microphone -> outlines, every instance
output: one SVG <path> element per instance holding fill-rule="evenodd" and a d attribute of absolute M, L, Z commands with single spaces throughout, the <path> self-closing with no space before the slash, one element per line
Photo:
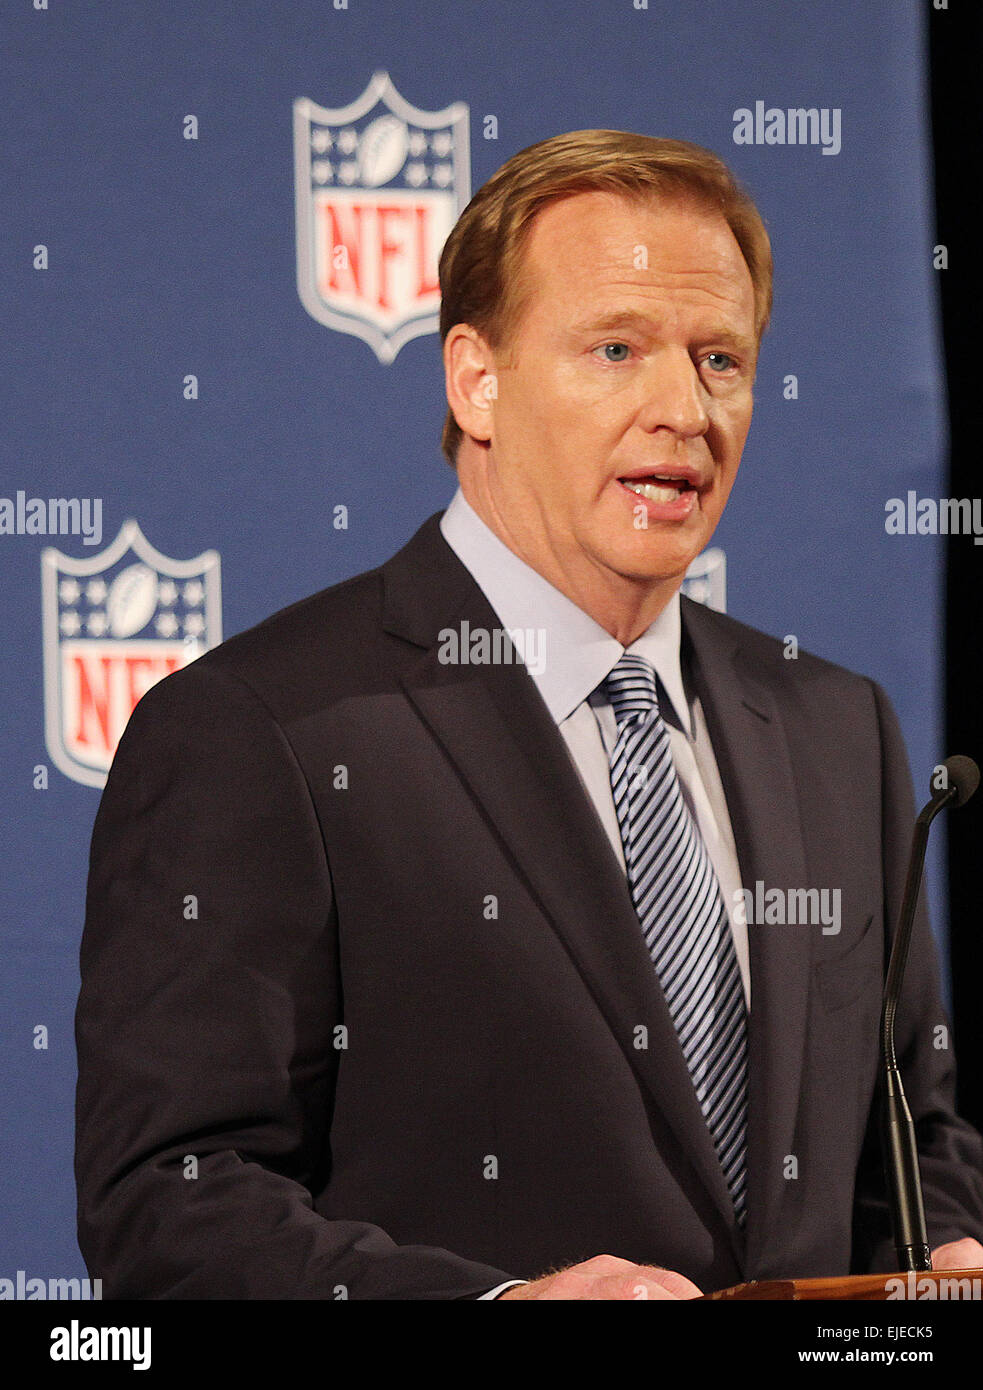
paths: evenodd
<path fill-rule="evenodd" d="M 914 1128 L 897 1063 L 894 1033 L 895 1017 L 903 980 L 930 827 L 936 815 L 946 806 L 964 806 L 977 789 L 980 779 L 979 767 L 970 757 L 955 755 L 946 760 L 940 786 L 932 778 L 931 799 L 918 816 L 915 825 L 901 910 L 887 971 L 881 1019 L 881 1048 L 883 1095 L 881 1134 L 893 1233 L 900 1269 L 906 1272 L 932 1269 L 925 1220 Z"/>

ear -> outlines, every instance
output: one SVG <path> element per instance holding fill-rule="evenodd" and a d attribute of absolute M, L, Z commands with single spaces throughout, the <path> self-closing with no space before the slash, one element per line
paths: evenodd
<path fill-rule="evenodd" d="M 462 323 L 453 326 L 446 335 L 443 346 L 447 401 L 456 421 L 463 433 L 479 441 L 487 441 L 491 438 L 494 406 L 498 394 L 494 355 L 482 335 L 469 324 Z"/>

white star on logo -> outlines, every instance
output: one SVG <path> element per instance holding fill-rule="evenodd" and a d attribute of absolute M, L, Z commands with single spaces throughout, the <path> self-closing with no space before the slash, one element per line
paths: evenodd
<path fill-rule="evenodd" d="M 179 624 L 176 616 L 169 612 L 160 614 L 157 618 L 155 624 L 155 628 L 159 636 L 166 638 L 174 636 L 178 630 Z"/>
<path fill-rule="evenodd" d="M 63 579 L 59 586 L 59 597 L 61 601 L 66 604 L 72 604 L 78 601 L 80 591 L 78 583 L 73 579 Z"/>
<path fill-rule="evenodd" d="M 183 590 L 183 597 L 185 604 L 192 607 L 201 604 L 203 597 L 203 587 L 200 581 L 196 580 L 192 580 L 184 585 Z"/>
<path fill-rule="evenodd" d="M 78 614 L 71 610 L 67 610 L 61 613 L 60 622 L 60 629 L 63 634 L 67 636 L 74 636 L 80 629 L 81 623 Z"/>
<path fill-rule="evenodd" d="M 90 605 L 95 605 L 103 603 L 106 597 L 107 589 L 104 581 L 100 578 L 89 581 L 86 587 L 86 599 Z"/>
<path fill-rule="evenodd" d="M 164 580 L 160 582 L 158 589 L 158 596 L 159 602 L 163 607 L 168 607 L 174 604 L 177 598 L 177 589 L 173 582 L 169 580 Z"/>
<path fill-rule="evenodd" d="M 319 154 L 325 153 L 331 148 L 332 138 L 330 130 L 321 128 L 314 131 L 311 136 L 311 145 L 314 151 Z"/>

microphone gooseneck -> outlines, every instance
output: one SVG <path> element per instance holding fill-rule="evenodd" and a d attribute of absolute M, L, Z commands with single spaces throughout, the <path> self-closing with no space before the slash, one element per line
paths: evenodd
<path fill-rule="evenodd" d="M 980 773 L 975 761 L 962 755 L 954 755 L 943 764 L 946 775 L 937 788 L 933 783 L 932 798 L 916 819 L 898 927 L 894 937 L 886 978 L 881 1021 L 881 1048 L 883 1075 L 882 1140 L 894 1239 L 902 1271 L 931 1270 L 931 1252 L 928 1244 L 913 1122 L 907 1103 L 895 1053 L 895 1019 L 902 985 L 930 827 L 936 815 L 947 806 L 964 806 L 979 785 Z"/>

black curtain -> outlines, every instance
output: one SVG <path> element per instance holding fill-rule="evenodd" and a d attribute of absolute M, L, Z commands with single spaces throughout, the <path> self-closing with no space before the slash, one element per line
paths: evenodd
<path fill-rule="evenodd" d="M 949 0 L 949 9 L 935 9 L 935 0 L 925 0 L 929 15 L 937 242 L 948 249 L 948 269 L 939 270 L 951 438 L 949 497 L 983 498 L 983 226 L 980 185 L 983 178 L 983 9 L 978 0 Z M 983 789 L 967 807 L 947 812 L 951 895 L 951 953 L 954 1041 L 958 1063 L 959 1111 L 978 1128 L 983 1129 L 983 919 L 980 884 L 983 873 Z M 983 767 L 983 660 L 983 547 L 965 535 L 946 539 L 946 754 L 967 753 Z M 927 799 L 927 784 L 917 789 L 919 802 Z M 924 769 L 913 769 L 917 781 Z"/>

